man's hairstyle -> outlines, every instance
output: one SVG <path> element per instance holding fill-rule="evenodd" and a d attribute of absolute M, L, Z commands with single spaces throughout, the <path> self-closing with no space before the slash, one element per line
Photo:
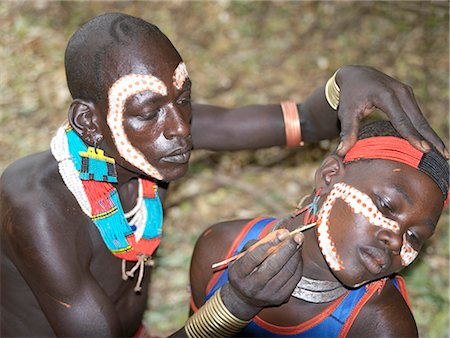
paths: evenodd
<path fill-rule="evenodd" d="M 422 153 L 414 149 L 414 151 L 421 155 L 413 166 L 430 177 L 438 186 L 442 193 L 445 201 L 447 199 L 449 187 L 449 165 L 445 158 L 432 146 L 431 150 L 427 153 Z M 392 125 L 391 122 L 383 120 L 370 123 L 361 128 L 358 135 L 358 141 L 373 138 L 386 136 L 398 138 L 404 140 L 404 139 L 395 129 Z M 343 160 L 345 165 L 350 165 L 356 161 L 354 160 L 372 160 L 377 158 L 378 156 L 365 158 L 363 154 L 361 157 L 348 161 Z M 398 151 L 401 157 L 401 151 L 399 148 Z M 352 150 L 351 149 L 347 155 L 349 155 Z M 413 147 L 408 145 L 411 149 Z M 381 155 L 380 158 L 384 158 Z"/>
<path fill-rule="evenodd" d="M 115 56 L 118 49 L 127 50 L 131 54 L 137 50 L 131 47 L 138 47 L 142 41 L 161 39 L 165 40 L 171 44 L 167 37 L 155 26 L 139 18 L 120 13 L 106 13 L 90 20 L 75 32 L 68 43 L 65 54 L 65 68 L 68 87 L 73 99 L 79 98 L 98 102 L 106 99 L 108 89 L 117 78 L 124 74 L 117 74 L 118 70 L 110 66 L 115 64 Z"/>

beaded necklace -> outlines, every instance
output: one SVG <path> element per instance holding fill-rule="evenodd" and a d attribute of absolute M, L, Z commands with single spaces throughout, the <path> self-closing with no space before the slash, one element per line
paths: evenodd
<path fill-rule="evenodd" d="M 65 184 L 72 193 L 85 214 L 90 217 L 99 231 L 104 242 L 113 255 L 123 260 L 122 267 L 122 276 L 124 280 L 134 276 L 134 272 L 140 267 L 139 277 L 135 290 L 140 292 L 144 266 L 159 245 L 161 237 L 163 216 L 161 203 L 157 191 L 157 185 L 152 181 L 139 178 L 139 191 L 137 205 L 126 216 L 123 210 L 117 190 L 112 183 L 117 183 L 117 178 L 114 159 L 106 156 L 102 150 L 87 146 L 69 126 L 59 128 L 56 135 L 51 142 L 51 151 L 58 163 L 59 171 Z M 136 265 L 129 271 L 125 271 L 125 261 L 137 261 Z M 127 222 L 127 216 L 132 219 Z"/>

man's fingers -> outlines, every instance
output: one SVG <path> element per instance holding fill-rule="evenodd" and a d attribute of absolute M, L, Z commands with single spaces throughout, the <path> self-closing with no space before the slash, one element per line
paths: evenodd
<path fill-rule="evenodd" d="M 289 236 L 289 231 L 286 229 L 281 229 L 270 233 L 259 241 L 252 245 L 243 256 L 233 263 L 233 265 L 239 265 L 238 272 L 239 276 L 243 278 L 245 276 L 250 274 L 256 267 L 262 263 L 265 259 L 276 247 L 279 244 L 286 238 Z"/>
<path fill-rule="evenodd" d="M 255 239 L 253 239 L 248 241 L 247 241 L 240 252 L 243 252 L 247 250 L 251 247 L 256 243 L 259 241 Z"/>
<path fill-rule="evenodd" d="M 376 106 L 382 110 L 389 118 L 391 122 L 395 129 L 399 132 L 401 136 L 407 140 L 416 148 L 426 153 L 429 149 L 429 146 L 425 140 L 424 140 L 423 136 L 419 134 L 401 105 L 397 97 L 393 92 L 387 91 L 383 96 L 377 103 L 376 101 Z"/>
<path fill-rule="evenodd" d="M 400 102 L 404 110 L 408 115 L 412 123 L 415 128 L 429 143 L 433 144 L 436 149 L 447 159 L 449 159 L 449 154 L 446 148 L 444 143 L 430 126 L 427 120 L 426 120 L 415 99 L 412 89 L 407 90 L 403 90 L 407 93 L 403 96 L 399 96 Z"/>
<path fill-rule="evenodd" d="M 254 273 L 258 280 L 263 280 L 268 281 L 274 277 L 285 281 L 289 277 L 295 272 L 295 263 L 290 262 L 293 260 L 299 262 L 302 256 L 298 254 L 298 252 L 302 245 L 304 236 L 300 233 L 295 235 L 295 237 L 289 237 L 277 246 L 273 251 L 261 264 Z"/>
<path fill-rule="evenodd" d="M 303 269 L 303 265 L 302 258 L 300 253 L 294 254 L 277 274 L 277 275 L 268 282 L 265 287 L 268 290 L 273 290 L 270 292 L 286 292 L 289 294 L 291 293 L 301 278 Z"/>
<path fill-rule="evenodd" d="M 357 117 L 360 114 L 355 114 L 353 110 L 349 110 L 352 109 L 339 106 L 339 118 L 341 122 L 341 127 L 340 142 L 335 152 L 340 156 L 344 156 L 355 143 L 357 140 L 358 133 L 360 121 Z M 351 112 L 351 117 L 344 118 L 344 115 L 348 115 L 348 112 Z"/>

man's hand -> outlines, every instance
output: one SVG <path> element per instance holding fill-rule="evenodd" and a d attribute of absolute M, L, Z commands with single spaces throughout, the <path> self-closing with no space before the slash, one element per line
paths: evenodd
<path fill-rule="evenodd" d="M 303 269 L 301 253 L 301 247 L 304 236 L 300 233 L 290 237 L 288 230 L 282 229 L 271 233 L 253 245 L 247 250 L 246 254 L 231 264 L 229 268 L 229 282 L 222 287 L 222 297 L 227 308 L 237 317 L 246 320 L 253 318 L 262 308 L 279 305 L 288 300 L 295 287 L 301 278 Z"/>
<path fill-rule="evenodd" d="M 363 66 L 345 66 L 340 68 L 336 76 L 336 81 L 340 88 L 340 101 L 338 109 L 338 116 L 341 123 L 341 141 L 336 152 L 342 156 L 353 146 L 357 139 L 360 121 L 376 108 L 382 109 L 399 133 L 415 147 L 424 152 L 428 152 L 430 147 L 429 143 L 433 144 L 442 155 L 448 159 L 449 154 L 443 142 L 432 129 L 424 117 L 415 99 L 412 88 L 371 67 Z"/>

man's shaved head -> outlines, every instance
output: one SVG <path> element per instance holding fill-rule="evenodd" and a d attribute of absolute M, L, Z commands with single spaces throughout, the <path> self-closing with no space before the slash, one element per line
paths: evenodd
<path fill-rule="evenodd" d="M 152 68 L 152 63 L 156 60 L 153 56 L 150 60 L 147 53 L 144 57 L 143 49 L 156 57 L 174 53 L 179 57 L 178 53 L 170 41 L 156 26 L 136 17 L 120 13 L 108 13 L 96 17 L 84 24 L 70 39 L 65 54 L 65 67 L 68 86 L 73 99 L 82 99 L 91 101 L 98 104 L 106 104 L 107 94 L 110 87 L 119 77 L 130 73 L 147 74 Z"/>

